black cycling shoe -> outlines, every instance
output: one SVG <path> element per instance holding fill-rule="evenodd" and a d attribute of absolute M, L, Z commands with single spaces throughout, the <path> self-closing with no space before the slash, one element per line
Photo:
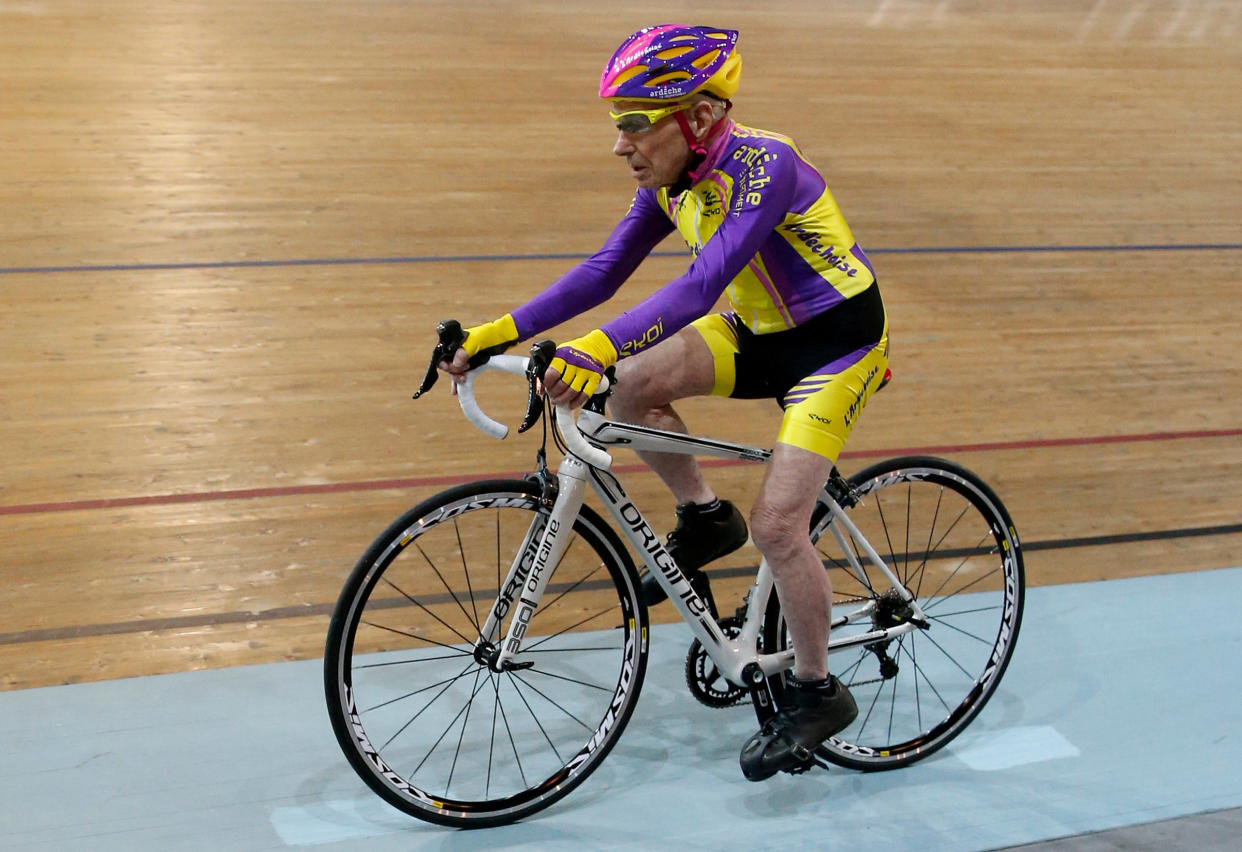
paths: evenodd
<path fill-rule="evenodd" d="M 703 565 L 739 549 L 748 540 L 748 529 L 742 514 L 730 501 L 722 500 L 720 508 L 707 515 L 702 514 L 698 504 L 687 504 L 676 507 L 677 524 L 674 530 L 668 534 L 665 547 L 700 596 L 710 600 L 710 589 L 707 576 L 700 570 Z M 666 600 L 667 594 L 649 572 L 641 579 L 641 596 L 648 607 Z"/>
<path fill-rule="evenodd" d="M 792 678 L 782 697 L 781 708 L 763 727 L 744 744 L 740 756 L 740 763 L 744 776 L 751 781 L 762 781 L 781 771 L 796 773 L 804 771 L 817 763 L 815 751 L 826 739 L 847 727 L 857 716 L 857 705 L 845 685 L 830 675 L 831 688 L 827 690 L 804 689 L 797 680 Z"/>

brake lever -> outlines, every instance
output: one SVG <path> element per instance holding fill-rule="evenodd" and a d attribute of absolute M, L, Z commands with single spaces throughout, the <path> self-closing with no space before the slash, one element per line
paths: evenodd
<path fill-rule="evenodd" d="M 441 321 L 437 326 L 438 341 L 433 351 L 427 372 L 419 388 L 413 395 L 413 399 L 417 399 L 433 387 L 437 381 L 439 373 L 438 364 L 442 361 L 451 361 L 457 350 L 464 343 L 466 335 L 459 322 L 452 319 Z"/>
<path fill-rule="evenodd" d="M 523 433 L 537 423 L 545 409 L 544 395 L 540 390 L 543 378 L 555 353 L 556 345 L 552 340 L 544 340 L 532 345 L 526 373 L 528 384 L 528 397 L 525 415 L 518 429 L 518 433 Z"/>

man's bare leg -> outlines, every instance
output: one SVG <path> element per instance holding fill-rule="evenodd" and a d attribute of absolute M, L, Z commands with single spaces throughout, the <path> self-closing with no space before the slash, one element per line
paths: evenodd
<path fill-rule="evenodd" d="M 651 348 L 618 363 L 616 388 L 610 402 L 610 412 L 621 421 L 663 430 L 688 433 L 686 425 L 670 403 L 683 398 L 710 394 L 714 381 L 714 366 L 711 353 L 701 335 L 693 328 L 687 328 Z M 703 476 L 695 458 L 688 455 L 646 452 L 639 452 L 640 457 L 652 468 L 671 491 L 677 503 L 710 503 L 716 496 Z"/>
<path fill-rule="evenodd" d="M 749 519 L 753 541 L 764 555 L 772 569 L 779 598 L 795 650 L 795 676 L 803 680 L 817 680 L 827 677 L 827 649 L 832 597 L 831 582 L 809 535 L 810 520 L 818 495 L 832 468 L 832 462 L 827 458 L 791 445 L 777 443 Z"/>

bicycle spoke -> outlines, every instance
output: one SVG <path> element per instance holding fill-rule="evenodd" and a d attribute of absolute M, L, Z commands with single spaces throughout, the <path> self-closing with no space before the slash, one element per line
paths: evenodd
<path fill-rule="evenodd" d="M 875 497 L 875 504 L 888 548 L 890 564 L 896 573 L 898 570 L 898 566 L 895 549 L 892 543 L 889 526 L 884 513 L 882 501 L 878 493 Z M 907 516 L 907 539 L 908 541 L 909 521 Z M 907 540 L 906 552 L 908 561 L 908 542 Z M 907 496 L 907 513 L 908 515 L 909 500 Z"/>
<path fill-rule="evenodd" d="M 1003 611 L 1003 606 L 999 604 L 962 610 L 930 616 L 934 620 L 944 623 L 948 618 L 965 615 L 970 615 L 988 612 L 999 611 Z M 946 597 L 944 600 L 950 599 Z"/>
<path fill-rule="evenodd" d="M 384 582 L 413 604 L 421 609 L 443 626 L 452 632 L 460 638 L 467 644 L 473 644 L 471 640 L 466 637 L 459 631 L 450 625 L 415 598 L 400 588 L 392 581 L 385 577 Z M 461 608 L 464 615 L 469 618 L 464 609 L 458 600 L 458 607 Z M 475 624 L 476 634 L 479 626 Z M 457 600 L 455 594 L 452 599 Z"/>
<path fill-rule="evenodd" d="M 458 650 L 455 646 L 419 635 L 414 634 L 407 631 L 370 621 L 363 621 L 359 624 L 391 633 L 435 646 L 453 650 Z M 432 613 L 428 613 L 445 627 L 456 634 L 465 644 L 472 645 L 472 641 L 442 621 Z M 466 652 L 461 653 L 468 656 Z"/>
<path fill-rule="evenodd" d="M 446 682 L 443 689 L 434 696 L 412 717 L 394 733 L 380 748 L 382 749 L 386 748 L 390 745 L 416 720 L 434 704 L 456 681 L 465 676 L 470 669 L 469 665 L 468 667 L 464 669 L 455 677 Z"/>
<path fill-rule="evenodd" d="M 459 735 L 457 745 L 445 787 L 446 795 L 451 789 L 452 781 L 455 773 L 470 716 L 470 712 L 473 706 L 473 699 L 466 704 L 466 713 L 462 723 L 461 731 Z M 476 669 L 475 678 L 475 695 L 479 692 L 478 685 L 483 669 Z"/>
<path fill-rule="evenodd" d="M 461 557 L 462 567 L 464 578 L 467 585 L 467 590 L 473 613 L 473 623 L 477 632 L 479 629 L 480 621 L 470 577 L 470 572 L 466 562 L 466 555 L 464 545 L 462 541 L 458 519 L 456 516 L 453 520 L 454 531 L 457 537 L 458 550 Z"/>
<path fill-rule="evenodd" d="M 552 750 L 557 759 L 563 762 L 563 759 L 543 724 L 520 689 L 518 679 L 513 677 L 510 672 L 510 680 L 513 686 L 515 692 L 522 701 L 531 717 L 534 722 Z"/>
<path fill-rule="evenodd" d="M 861 725 L 855 735 L 860 741 L 863 737 L 863 733 L 865 730 L 881 694 L 883 687 L 883 681 L 881 680 Z"/>
<path fill-rule="evenodd" d="M 615 607 L 608 607 L 575 623 L 547 636 L 531 645 L 530 647 L 521 649 L 523 653 L 536 649 L 550 641 L 596 619 L 613 612 Z"/>
<path fill-rule="evenodd" d="M 911 518 L 913 503 L 913 484 L 908 482 L 907 486 L 906 509 L 906 517 L 904 543 L 905 554 L 904 552 L 905 562 L 903 568 L 902 581 L 908 590 L 910 584 L 910 573 L 909 569 L 910 549 L 910 537 L 912 525 Z"/>
<path fill-rule="evenodd" d="M 420 657 L 354 666 L 354 671 L 362 671 L 414 664 L 435 662 L 472 656 L 471 652 L 458 651 L 454 654 L 424 657 Z M 446 648 L 455 648 L 450 645 L 441 645 Z M 362 622 L 370 626 L 375 626 L 368 622 Z"/>
<path fill-rule="evenodd" d="M 890 681 L 891 687 L 889 721 L 886 739 L 891 742 L 893 738 L 893 724 L 897 701 L 897 678 L 893 677 Z"/>
<path fill-rule="evenodd" d="M 508 714 L 505 711 L 502 703 L 500 709 L 502 720 L 504 722 L 507 736 L 510 744 L 523 786 L 528 786 L 529 782 L 527 780 L 516 745 L 516 740 L 513 734 L 508 718 Z"/>
<path fill-rule="evenodd" d="M 492 718 L 488 746 L 488 757 L 484 793 L 485 797 L 490 795 L 496 732 L 496 725 L 500 708 L 499 683 L 499 678 L 491 678 L 494 696 L 492 711 Z M 496 517 L 499 518 L 499 512 Z"/>
<path fill-rule="evenodd" d="M 934 546 L 930 545 L 930 535 L 929 539 L 929 545 L 916 572 L 924 576 L 927 564 L 932 559 L 932 554 L 937 552 L 946 539 L 953 531 L 961 520 L 971 508 L 970 504 L 965 504 L 962 510 L 936 542 Z M 922 577 L 920 577 L 919 590 L 915 593 L 921 596 Z M 936 515 L 938 519 L 940 506 L 938 502 Z M 969 554 L 963 560 L 963 564 L 969 558 Z M 944 585 L 946 581 L 941 583 L 941 589 Z M 927 597 L 935 597 L 934 593 Z"/>
<path fill-rule="evenodd" d="M 921 672 L 917 662 L 917 656 L 916 651 L 917 645 L 916 641 L 912 639 L 909 644 L 909 648 L 906 648 L 904 641 L 899 643 L 899 648 L 905 651 L 910 657 L 915 669 L 915 675 L 913 679 L 913 683 L 915 694 L 915 701 L 916 719 L 919 731 L 924 729 L 921 710 L 921 694 L 919 686 L 919 676 Z M 929 683 L 929 688 L 935 688 Z"/>
<path fill-rule="evenodd" d="M 537 674 L 587 687 L 605 692 L 611 693 L 615 690 L 611 687 L 602 686 L 579 679 L 557 674 L 538 668 L 532 668 L 525 671 L 533 674 Z"/>
<path fill-rule="evenodd" d="M 939 587 L 927 596 L 929 600 L 937 597 L 945 586 L 960 572 L 962 568 L 978 551 L 983 542 L 987 540 L 991 535 L 990 531 L 985 531 L 976 543 L 972 549 L 968 550 L 961 560 L 941 583 Z M 960 588 L 955 594 L 963 590 Z"/>
<path fill-rule="evenodd" d="M 993 640 L 985 639 L 977 635 L 935 616 L 931 616 L 933 620 L 954 631 L 989 647 L 993 644 Z"/>
<path fill-rule="evenodd" d="M 948 660 L 968 677 L 973 679 L 973 675 L 961 665 L 955 657 L 951 654 L 933 637 L 927 632 L 922 635 L 945 656 Z"/>
<path fill-rule="evenodd" d="M 461 710 L 459 710 L 430 748 L 427 753 L 415 768 L 409 773 L 412 776 L 416 775 L 439 745 L 455 726 L 458 719 L 462 718 L 463 713 L 467 713 L 469 708 L 478 692 L 478 687 L 475 690 L 466 701 Z"/>
<path fill-rule="evenodd" d="M 612 646 L 591 646 L 577 647 L 555 648 L 535 648 L 523 649 L 521 653 L 555 653 L 576 652 L 595 651 L 620 650 L 624 647 L 620 645 L 614 645 Z"/>
<path fill-rule="evenodd" d="M 971 588 L 975 585 L 987 579 L 993 575 L 1003 570 L 1002 565 L 994 568 L 962 587 L 949 594 L 939 598 L 938 600 L 932 600 L 933 596 L 928 597 L 929 602 L 928 606 L 924 608 L 925 613 L 929 608 L 933 609 L 938 606 Z"/>
<path fill-rule="evenodd" d="M 420 543 L 415 540 L 415 547 L 423 557 L 427 564 L 436 575 L 451 597 L 467 620 L 471 622 L 477 633 L 479 628 L 477 617 L 472 620 L 470 615 L 465 608 L 451 586 L 445 579 L 443 575 L 423 549 Z M 442 625 L 445 622 L 441 621 Z"/>
<path fill-rule="evenodd" d="M 948 703 L 942 696 L 926 673 L 919 665 L 908 650 L 906 655 L 910 656 L 916 672 L 916 677 L 921 674 L 928 687 L 941 703 L 944 708 L 948 711 L 952 709 Z"/>
<path fill-rule="evenodd" d="M 514 679 L 533 691 L 564 714 L 587 730 L 591 730 L 591 726 L 585 723 L 561 704 L 556 701 L 535 686 L 519 675 L 517 670 L 509 673 Z M 538 670 L 533 669 L 528 671 L 534 672 Z"/>
<path fill-rule="evenodd" d="M 845 669 L 838 675 L 838 679 L 847 682 L 847 686 L 849 685 L 848 680 L 852 672 L 856 672 L 870 653 L 867 649 L 863 649 L 858 652 L 858 657 L 852 665 Z"/>
<path fill-rule="evenodd" d="M 940 517 L 940 513 L 943 506 L 944 493 L 945 489 L 941 486 L 937 492 L 935 505 L 928 531 L 928 540 L 921 560 L 914 573 L 918 575 L 918 580 L 912 593 L 917 597 L 921 597 L 921 589 L 923 581 L 926 576 L 926 566 L 932 554 L 952 530 L 956 523 L 954 522 L 937 543 L 934 548 L 931 543 Z M 909 499 L 907 504 L 908 508 L 912 506 L 913 500 Z M 907 588 L 910 585 L 907 578 Z"/>
<path fill-rule="evenodd" d="M 456 676 L 443 679 L 427 686 L 404 694 L 392 699 L 359 710 L 359 714 L 363 715 L 404 700 L 442 685 L 454 683 L 466 674 L 471 669 L 468 667 Z"/>

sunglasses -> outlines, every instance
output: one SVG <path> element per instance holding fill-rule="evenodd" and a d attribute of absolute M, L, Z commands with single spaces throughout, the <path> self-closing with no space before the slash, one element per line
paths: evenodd
<path fill-rule="evenodd" d="M 652 109 L 636 109 L 619 112 L 610 111 L 609 113 L 618 130 L 625 133 L 643 133 L 652 129 L 657 122 L 677 112 L 690 109 L 694 104 L 688 103 L 678 103 L 670 106 Z"/>

